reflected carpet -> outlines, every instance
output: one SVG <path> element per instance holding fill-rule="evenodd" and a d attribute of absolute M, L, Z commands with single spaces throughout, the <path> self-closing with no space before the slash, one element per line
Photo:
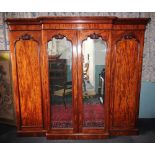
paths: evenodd
<path fill-rule="evenodd" d="M 73 114 L 73 110 L 71 105 L 67 105 L 66 110 L 64 106 L 65 105 L 53 105 L 51 108 L 51 112 L 52 112 L 51 116 L 52 122 L 52 128 L 72 128 L 73 126 L 73 120 L 72 122 Z M 97 104 L 85 104 L 84 106 L 83 127 L 104 127 L 104 105 L 99 103 L 95 103 Z"/>

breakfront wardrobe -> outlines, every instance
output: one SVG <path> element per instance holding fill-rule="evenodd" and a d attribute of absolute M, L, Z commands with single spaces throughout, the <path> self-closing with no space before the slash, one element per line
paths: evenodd
<path fill-rule="evenodd" d="M 14 92 L 14 99 L 16 114 L 17 134 L 24 136 L 45 136 L 52 139 L 90 139 L 105 138 L 111 135 L 132 135 L 138 133 L 137 124 L 139 109 L 139 103 L 141 82 L 142 64 L 145 28 L 150 19 L 144 18 L 128 18 L 106 17 L 38 17 L 40 18 L 7 19 L 9 31 L 10 44 L 12 67 L 13 84 Z"/>

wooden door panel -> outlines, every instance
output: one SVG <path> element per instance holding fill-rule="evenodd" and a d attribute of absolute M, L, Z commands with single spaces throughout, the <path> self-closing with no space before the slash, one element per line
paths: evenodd
<path fill-rule="evenodd" d="M 24 39 L 20 39 L 20 40 L 16 42 L 15 47 L 16 62 L 18 81 L 19 88 L 20 104 L 21 122 L 21 126 L 26 127 L 41 127 L 42 125 L 42 110 L 41 103 L 42 105 L 41 96 L 41 82 L 40 77 L 39 58 L 39 47 L 37 42 L 33 40 Z"/>
<path fill-rule="evenodd" d="M 116 43 L 114 54 L 114 65 L 115 70 L 113 76 L 112 74 L 114 80 L 113 83 L 113 117 L 112 126 L 113 128 L 117 128 L 121 127 L 121 129 L 124 128 L 131 128 L 135 126 L 136 116 L 136 108 L 137 103 L 138 75 L 139 52 L 138 41 L 134 38 L 123 38 Z"/>

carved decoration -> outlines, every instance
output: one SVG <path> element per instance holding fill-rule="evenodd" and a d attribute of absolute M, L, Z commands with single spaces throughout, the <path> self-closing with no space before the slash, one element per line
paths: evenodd
<path fill-rule="evenodd" d="M 63 39 L 65 36 L 59 33 L 58 34 L 53 36 L 53 38 L 58 39 Z"/>
<path fill-rule="evenodd" d="M 39 45 L 39 41 L 34 39 L 33 36 L 32 36 L 29 34 L 26 33 L 22 35 L 14 42 L 14 46 L 16 47 L 16 43 L 21 40 L 32 40 L 36 42 L 37 42 L 38 46 Z"/>
<path fill-rule="evenodd" d="M 125 39 L 136 39 L 135 35 L 133 33 L 129 33 L 125 35 L 122 37 Z"/>
<path fill-rule="evenodd" d="M 126 34 L 123 34 L 116 42 L 116 46 L 118 42 L 124 40 L 129 40 L 127 39 L 131 40 L 132 39 L 138 42 L 139 44 L 139 41 L 134 33 L 130 32 Z"/>
<path fill-rule="evenodd" d="M 98 39 L 102 36 L 101 35 L 94 33 L 92 34 L 91 34 L 87 37 L 90 37 L 92 39 Z"/>
<path fill-rule="evenodd" d="M 25 34 L 21 36 L 20 39 L 25 40 L 29 40 L 34 38 L 32 36 L 28 34 Z"/>

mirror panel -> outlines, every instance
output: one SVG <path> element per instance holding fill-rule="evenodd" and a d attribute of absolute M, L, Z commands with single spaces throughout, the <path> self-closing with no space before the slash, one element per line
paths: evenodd
<path fill-rule="evenodd" d="M 83 127 L 90 128 L 103 128 L 104 126 L 104 96 L 105 76 L 105 66 L 106 46 L 106 42 L 103 41 L 100 37 L 97 39 L 92 39 L 88 36 L 87 40 L 83 41 L 82 48 L 83 69 L 83 80 L 82 84 L 83 94 L 83 108 L 84 106 L 83 115 Z"/>
<path fill-rule="evenodd" d="M 55 37 L 51 39 L 48 43 L 48 48 L 47 46 L 48 51 L 48 55 L 49 73 L 50 96 L 51 112 L 51 127 L 54 128 L 71 128 L 73 127 L 73 123 L 72 118 L 73 118 L 72 103 L 72 44 L 66 37 L 59 35 L 59 37 Z"/>

